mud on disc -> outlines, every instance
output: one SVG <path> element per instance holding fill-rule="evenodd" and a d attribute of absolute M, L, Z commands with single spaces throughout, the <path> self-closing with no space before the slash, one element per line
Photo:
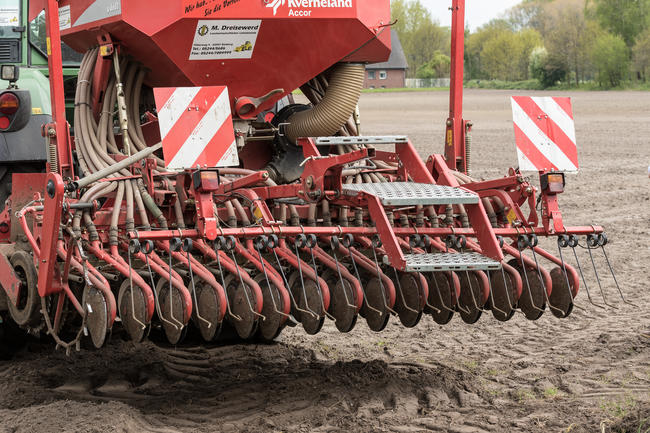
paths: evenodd
<path fill-rule="evenodd" d="M 567 281 L 567 278 L 562 267 L 555 267 L 550 273 L 552 281 L 552 291 L 549 300 L 550 305 L 549 308 L 553 315 L 558 318 L 567 318 L 573 310 L 574 305 L 573 298 L 573 287 L 571 287 Z"/>
<path fill-rule="evenodd" d="M 429 307 L 425 307 L 425 312 L 431 315 L 434 321 L 441 325 L 447 324 L 452 320 L 454 313 L 454 309 L 456 305 L 456 295 L 451 274 L 446 272 L 435 272 L 430 274 L 428 278 L 429 284 L 429 291 L 428 304 L 434 307 L 437 311 Z"/>
<path fill-rule="evenodd" d="M 86 326 L 90 335 L 91 340 L 95 348 L 99 349 L 104 345 L 108 329 L 108 316 L 106 300 L 102 292 L 94 287 L 89 287 L 85 293 L 84 300 L 84 304 L 88 310 L 86 321 Z"/>
<path fill-rule="evenodd" d="M 258 332 L 260 337 L 267 341 L 272 341 L 280 334 L 283 328 L 283 322 L 287 319 L 282 313 L 284 302 L 281 298 L 279 289 L 272 283 L 268 281 L 264 274 L 258 274 L 254 280 L 259 284 L 263 298 L 263 302 L 262 315 L 266 318 L 258 320 Z"/>
<path fill-rule="evenodd" d="M 463 321 L 468 324 L 473 324 L 479 321 L 482 314 L 481 301 L 483 296 L 481 283 L 479 277 L 473 272 L 467 272 L 463 271 L 457 273 L 460 283 L 461 290 L 458 302 L 458 310 Z"/>
<path fill-rule="evenodd" d="M 171 294 L 170 292 L 169 283 L 166 279 L 160 278 L 156 286 L 156 292 L 158 293 L 161 312 L 164 320 L 161 319 L 163 329 L 169 343 L 173 345 L 178 344 L 184 336 L 186 327 L 185 325 L 183 298 L 178 288 L 172 286 Z"/>
<path fill-rule="evenodd" d="M 361 312 L 371 330 L 375 332 L 380 332 L 384 330 L 389 322 L 390 314 L 387 306 L 388 300 L 386 289 L 378 277 L 371 277 L 365 287 L 365 291 L 366 299 L 363 305 Z"/>
<path fill-rule="evenodd" d="M 412 273 L 402 273 L 396 287 L 398 292 L 396 298 L 395 309 L 401 322 L 405 327 L 410 328 L 417 326 L 421 319 L 423 311 L 423 303 L 424 295 L 418 279 L 418 274 Z"/>
<path fill-rule="evenodd" d="M 118 300 L 119 313 L 122 325 L 131 339 L 136 342 L 141 342 L 145 337 L 147 329 L 147 313 L 145 296 L 141 288 L 135 285 L 131 286 L 130 280 L 126 279 L 122 283 L 119 289 Z"/>
<path fill-rule="evenodd" d="M 231 311 L 235 317 L 231 317 L 231 323 L 239 337 L 245 340 L 251 338 L 257 330 L 258 324 L 258 317 L 255 313 L 257 307 L 255 298 L 253 292 L 249 286 L 241 283 L 240 279 L 230 275 L 225 281 L 226 285 L 226 290 L 230 305 Z"/>
<path fill-rule="evenodd" d="M 499 321 L 504 322 L 508 321 L 514 316 L 517 303 L 516 300 L 517 293 L 516 292 L 515 282 L 510 274 L 506 272 L 494 272 L 491 276 L 491 294 L 488 301 L 494 317 Z"/>
<path fill-rule="evenodd" d="M 220 333 L 222 323 L 218 321 L 221 308 L 215 289 L 206 282 L 200 280 L 195 283 L 197 305 L 193 307 L 192 318 L 194 323 L 199 330 L 202 338 L 207 342 L 213 341 Z"/>

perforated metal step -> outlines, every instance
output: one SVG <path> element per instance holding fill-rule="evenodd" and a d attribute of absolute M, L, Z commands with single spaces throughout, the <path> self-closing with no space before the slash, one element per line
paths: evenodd
<path fill-rule="evenodd" d="M 501 264 L 489 258 L 477 253 L 449 253 L 427 254 L 411 254 L 405 255 L 406 263 L 406 267 L 405 272 L 429 272 L 452 271 L 461 271 L 476 270 L 489 271 L 501 269 Z M 388 264 L 388 258 L 386 255 L 383 260 Z"/>
<path fill-rule="evenodd" d="M 351 184 L 343 186 L 343 194 L 350 196 L 355 196 L 360 192 L 364 192 L 376 196 L 380 200 L 383 205 L 391 206 L 428 205 L 461 204 L 477 204 L 479 201 L 479 196 L 475 193 L 458 188 L 452 187 L 428 184 L 401 182 L 392 182 L 390 183 L 373 183 Z"/>

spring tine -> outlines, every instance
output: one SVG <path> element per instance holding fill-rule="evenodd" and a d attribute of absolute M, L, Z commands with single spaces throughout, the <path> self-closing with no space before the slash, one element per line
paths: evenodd
<path fill-rule="evenodd" d="M 379 282 L 382 289 L 382 292 L 386 293 L 381 276 L 381 271 L 378 262 L 375 245 L 373 243 L 372 247 L 375 265 Z M 385 306 L 390 313 L 394 315 L 397 315 L 396 311 L 395 311 L 389 306 L 385 295 L 384 298 L 384 302 Z"/>
<path fill-rule="evenodd" d="M 469 271 L 465 270 L 466 275 L 467 277 L 468 283 L 470 290 L 470 294 L 475 307 L 479 310 L 481 311 L 485 311 L 484 308 L 480 307 L 479 306 L 475 296 L 473 292 L 473 289 L 471 279 L 469 275 Z"/>
<path fill-rule="evenodd" d="M 184 325 L 174 317 L 173 310 L 173 304 L 174 304 L 171 300 L 173 287 L 172 282 L 172 254 L 170 249 L 169 254 L 169 292 L 170 300 L 169 304 L 170 308 L 170 317 L 173 321 L 177 323 L 177 329 L 183 329 Z"/>
<path fill-rule="evenodd" d="M 600 245 L 600 247 L 602 251 L 607 264 L 614 281 L 623 302 L 627 304 L 638 308 L 638 305 L 635 304 L 627 300 L 626 300 L 617 280 L 616 276 L 605 249 L 604 245 Z"/>
<path fill-rule="evenodd" d="M 618 310 L 618 307 L 615 306 L 608 303 L 605 295 L 596 265 L 593 256 L 592 251 L 592 247 L 588 246 L 587 244 L 587 248 L 592 266 L 594 270 L 597 281 L 601 295 L 603 299 L 605 305 L 611 308 Z"/>
<path fill-rule="evenodd" d="M 298 245 L 295 245 L 296 252 L 296 256 L 298 260 L 298 267 L 303 297 L 304 297 L 306 310 L 299 307 L 296 302 L 296 309 L 301 312 L 310 314 L 315 318 L 320 318 L 320 315 L 311 310 L 310 306 L 309 306 L 304 282 L 304 278 L 302 270 L 302 261 L 300 257 Z"/>
<path fill-rule="evenodd" d="M 397 284 L 398 291 L 400 295 L 402 301 L 406 309 L 414 313 L 419 314 L 419 311 L 416 310 L 407 305 L 402 289 L 398 273 L 396 268 L 393 267 L 394 272 L 395 276 L 395 280 Z"/>
<path fill-rule="evenodd" d="M 190 279 L 192 287 L 192 291 L 194 306 L 196 313 L 197 319 L 206 324 L 207 324 L 209 330 L 212 326 L 212 323 L 207 320 L 200 315 L 199 307 L 196 292 L 195 282 L 193 273 L 192 269 L 190 252 L 186 250 L 186 255 L 188 263 L 188 267 L 190 275 Z"/>
<path fill-rule="evenodd" d="M 312 265 L 315 273 L 317 286 L 320 296 L 321 307 L 323 312 L 323 316 L 324 316 L 335 322 L 336 322 L 336 318 L 326 311 L 324 307 L 322 293 L 322 289 L 320 284 L 320 280 L 318 276 L 317 266 L 314 253 L 313 251 L 313 247 L 309 247 L 310 252 L 312 261 Z M 339 271 L 339 275 L 341 275 L 338 267 L 338 260 L 337 263 L 337 268 Z M 318 318 L 322 317 L 321 315 L 317 315 Z M 347 295 L 346 296 L 346 302 L 348 302 Z"/>
<path fill-rule="evenodd" d="M 158 294 L 155 289 L 155 283 L 153 275 L 149 261 L 149 258 L 147 254 L 145 254 L 145 260 L 146 264 L 150 277 L 152 288 L 154 288 L 153 292 L 156 310 L 157 314 L 161 321 L 168 324 L 172 326 L 177 330 L 179 330 L 178 325 L 168 320 L 163 316 L 159 302 L 159 298 Z"/>
<path fill-rule="evenodd" d="M 226 287 L 223 269 L 221 263 L 219 251 L 217 251 L 217 263 L 220 275 L 221 282 L 224 289 L 226 289 Z M 226 301 L 227 311 L 229 315 L 233 318 L 238 321 L 241 321 L 242 319 L 240 316 L 236 315 L 231 311 L 230 302 L 228 298 L 228 296 L 226 296 Z"/>
<path fill-rule="evenodd" d="M 358 281 L 361 283 L 361 278 L 351 249 L 351 245 L 348 249 L 350 259 L 353 265 L 354 271 Z M 371 306 L 367 300 L 366 293 L 362 283 L 361 285 L 360 283 L 364 299 L 364 304 L 371 310 L 381 315 L 382 313 L 381 311 Z M 351 307 L 357 308 L 356 307 L 348 304 Z M 347 294 L 346 296 L 346 302 L 347 300 Z"/>
<path fill-rule="evenodd" d="M 289 318 L 289 315 L 279 310 L 276 303 L 275 297 L 271 288 L 271 284 L 269 279 L 264 260 L 262 256 L 261 250 L 256 243 L 255 247 L 258 253 L 259 258 L 265 278 L 267 283 L 267 287 L 269 291 L 275 312 L 285 317 Z"/>
<path fill-rule="evenodd" d="M 588 298 L 591 304 L 606 311 L 607 310 L 605 307 L 594 302 L 590 294 L 590 292 L 583 273 L 581 264 L 580 263 L 576 250 L 576 246 L 571 246 L 581 277 L 584 286 L 588 296 Z"/>
<path fill-rule="evenodd" d="M 248 292 L 245 287 L 246 287 L 241 274 L 239 266 L 237 263 L 233 248 L 230 252 L 234 263 L 237 270 L 238 277 L 240 281 L 241 288 L 244 292 L 245 297 L 250 310 L 252 314 L 263 319 L 261 320 L 266 320 L 265 316 L 255 311 L 250 300 Z"/>
<path fill-rule="evenodd" d="M 501 272 L 504 283 L 504 287 L 506 287 L 506 298 L 508 302 L 508 305 L 511 310 L 514 310 L 514 305 L 511 301 L 510 297 L 510 293 L 508 289 L 508 286 L 504 269 L 501 266 Z"/>
<path fill-rule="evenodd" d="M 343 279 L 339 264 L 338 257 L 335 250 L 334 245 L 331 245 L 332 255 L 335 261 L 337 271 L 343 290 L 347 306 L 350 308 L 355 308 L 356 310 L 356 305 L 350 303 L 347 293 L 347 290 L 345 290 L 345 283 Z M 358 280 L 361 281 L 357 270 L 355 264 L 355 270 Z M 354 264 L 354 259 L 352 259 L 352 260 Z M 350 255 L 351 257 L 351 252 Z"/>
<path fill-rule="evenodd" d="M 131 314 L 136 323 L 140 325 L 142 330 L 146 329 L 146 325 L 138 319 L 135 315 L 135 305 L 134 294 L 132 274 L 132 268 L 131 251 L 132 250 L 128 249 L 128 254 L 129 276 L 130 291 L 131 305 L 132 310 Z"/>

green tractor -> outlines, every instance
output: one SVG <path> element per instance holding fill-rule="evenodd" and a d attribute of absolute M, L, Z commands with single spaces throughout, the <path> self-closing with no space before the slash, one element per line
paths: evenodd
<path fill-rule="evenodd" d="M 46 143 L 41 131 L 42 125 L 51 122 L 50 88 L 48 79 L 47 52 L 47 44 L 44 11 L 29 23 L 29 0 L 0 0 L 0 212 L 17 210 L 5 205 L 11 193 L 13 173 L 45 172 L 48 155 Z M 69 120 L 73 118 L 72 114 L 78 69 L 81 55 L 64 45 L 63 53 L 66 99 Z M 4 346 L 19 344 L 24 340 L 24 334 L 18 333 L 8 324 L 2 322 L 7 309 L 7 301 L 0 291 L 0 360 L 4 354 L 9 353 Z"/>

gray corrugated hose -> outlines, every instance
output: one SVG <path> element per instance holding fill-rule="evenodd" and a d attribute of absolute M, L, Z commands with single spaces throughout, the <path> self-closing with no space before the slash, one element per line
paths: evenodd
<path fill-rule="evenodd" d="M 342 64 L 337 65 L 332 74 L 327 91 L 320 103 L 311 109 L 294 114 L 289 120 L 285 133 L 294 144 L 299 137 L 325 137 L 334 135 L 351 118 L 359 100 L 365 77 L 365 66 L 361 64 Z"/>

